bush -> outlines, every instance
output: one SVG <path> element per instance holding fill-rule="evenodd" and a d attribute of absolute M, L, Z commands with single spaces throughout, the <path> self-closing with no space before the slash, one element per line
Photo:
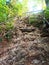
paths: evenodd
<path fill-rule="evenodd" d="M 44 11 L 45 14 L 45 16 L 48 20 L 49 18 L 49 8 L 46 8 L 45 13 Z"/>
<path fill-rule="evenodd" d="M 7 31 L 13 29 L 14 25 L 13 22 L 6 22 L 6 26 L 5 24 L 6 28 Z"/>

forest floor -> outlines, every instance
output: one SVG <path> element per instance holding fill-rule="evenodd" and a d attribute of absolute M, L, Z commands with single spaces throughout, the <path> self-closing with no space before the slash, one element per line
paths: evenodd
<path fill-rule="evenodd" d="M 3 40 L 0 44 L 0 65 L 49 65 L 49 36 L 43 36 L 42 38 L 41 34 L 42 36 L 41 30 L 34 26 L 27 23 L 23 21 L 16 21 L 15 26 L 15 28 L 10 32 L 12 33 L 12 37 L 10 41 L 9 41 L 5 39 L 3 39 Z"/>

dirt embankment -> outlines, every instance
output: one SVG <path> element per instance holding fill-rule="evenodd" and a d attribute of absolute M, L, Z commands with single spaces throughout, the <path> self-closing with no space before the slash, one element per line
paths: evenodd
<path fill-rule="evenodd" d="M 17 21 L 15 24 L 15 28 L 12 32 L 13 36 L 12 34 L 12 38 L 10 42 L 4 42 L 7 40 L 5 40 L 1 43 L 0 44 L 1 45 L 0 52 L 0 65 L 49 65 L 49 37 L 41 37 L 41 33 L 39 32 L 41 32 L 38 28 L 33 26 L 34 25 L 27 24 L 22 21 Z"/>

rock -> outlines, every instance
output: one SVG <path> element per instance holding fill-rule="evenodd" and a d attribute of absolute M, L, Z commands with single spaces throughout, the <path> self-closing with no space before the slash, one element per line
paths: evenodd
<path fill-rule="evenodd" d="M 40 60 L 34 59 L 32 62 L 32 63 L 37 64 L 41 63 L 40 62 Z"/>

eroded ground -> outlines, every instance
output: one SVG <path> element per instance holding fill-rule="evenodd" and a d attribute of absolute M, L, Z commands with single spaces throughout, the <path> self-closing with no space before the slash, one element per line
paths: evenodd
<path fill-rule="evenodd" d="M 34 25 L 27 24 L 22 21 L 17 21 L 15 24 L 15 28 L 16 29 L 12 30 L 12 38 L 9 43 L 9 40 L 8 42 L 4 39 L 2 43 L 0 43 L 0 47 L 1 45 L 0 50 L 0 65 L 49 65 L 49 37 L 41 37 L 41 35 L 40 30 L 36 27 L 32 26 Z"/>

